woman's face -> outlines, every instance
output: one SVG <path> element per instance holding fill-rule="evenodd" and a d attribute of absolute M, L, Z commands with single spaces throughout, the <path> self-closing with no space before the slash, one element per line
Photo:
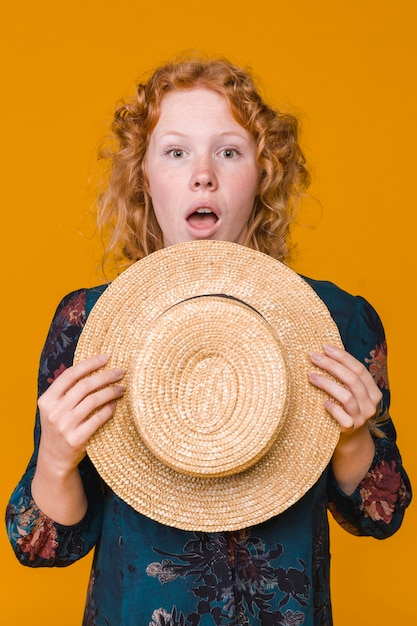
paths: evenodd
<path fill-rule="evenodd" d="M 147 190 L 152 199 L 153 208 L 162 231 L 165 246 L 202 239 L 222 240 L 243 244 L 247 233 L 247 224 L 252 211 L 259 184 L 259 169 L 256 157 L 256 144 L 253 136 L 233 119 L 227 99 L 214 91 L 202 87 L 188 90 L 169 92 L 162 100 L 159 120 L 151 135 L 145 163 L 148 182 Z"/>

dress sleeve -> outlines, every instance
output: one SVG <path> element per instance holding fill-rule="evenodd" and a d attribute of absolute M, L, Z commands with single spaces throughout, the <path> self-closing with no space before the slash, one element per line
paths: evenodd
<path fill-rule="evenodd" d="M 88 510 L 83 519 L 75 525 L 65 526 L 57 523 L 42 513 L 32 498 L 31 485 L 36 466 L 40 436 L 40 426 L 39 413 L 37 411 L 34 434 L 34 451 L 25 473 L 11 496 L 6 513 L 6 523 L 8 535 L 17 558 L 22 564 L 33 567 L 67 566 L 87 554 L 97 542 L 101 525 L 102 508 L 100 480 L 88 457 L 81 462 L 79 468 L 88 500 Z M 86 290 L 80 290 L 65 297 L 59 305 L 54 317 L 41 355 L 38 382 L 39 397 L 61 373 L 72 364 L 75 348 L 85 322 Z"/>
<path fill-rule="evenodd" d="M 411 499 L 411 489 L 409 480 L 403 467 L 401 457 L 396 444 L 396 432 L 389 413 L 390 395 L 387 371 L 387 348 L 384 330 L 379 316 L 369 303 L 361 297 L 357 297 L 353 316 L 349 327 L 345 349 L 367 366 L 382 393 L 382 399 L 376 415 L 369 423 L 375 446 L 375 455 L 369 470 L 353 494 L 348 496 L 339 488 L 331 471 L 328 486 L 329 508 L 335 519 L 343 528 L 355 535 L 366 535 L 381 539 L 388 537 L 398 530 L 402 522 L 405 510 Z"/>

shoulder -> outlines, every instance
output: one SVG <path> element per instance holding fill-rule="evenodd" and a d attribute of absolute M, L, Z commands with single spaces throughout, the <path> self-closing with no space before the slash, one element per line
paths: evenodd
<path fill-rule="evenodd" d="M 49 385 L 61 372 L 72 364 L 75 348 L 89 313 L 97 300 L 106 289 L 107 285 L 103 285 L 98 287 L 78 289 L 69 293 L 62 298 L 57 307 L 48 332 L 41 356 L 39 371 L 39 395 L 44 392 Z"/>
<path fill-rule="evenodd" d="M 303 280 L 309 284 L 309 285 L 325 303 L 328 302 L 337 306 L 340 302 L 344 305 L 352 305 L 355 301 L 356 297 L 330 281 L 318 280 L 302 275 L 300 275 Z"/>
<path fill-rule="evenodd" d="M 339 330 L 343 342 L 346 346 L 352 333 L 352 328 L 360 326 L 373 334 L 380 335 L 384 334 L 382 324 L 378 314 L 373 307 L 366 299 L 359 295 L 353 295 L 329 281 L 316 280 L 303 276 L 302 277 L 324 303 L 328 309 Z"/>
<path fill-rule="evenodd" d="M 85 320 L 88 316 L 92 308 L 98 299 L 104 292 L 108 286 L 108 284 L 104 284 L 90 288 L 80 288 L 65 295 L 59 303 L 55 313 L 55 321 L 58 319 L 65 319 L 69 322 L 76 325 L 84 325 Z"/>
<path fill-rule="evenodd" d="M 86 290 L 86 300 L 85 307 L 86 319 L 91 311 L 93 307 L 101 295 L 102 295 L 109 285 L 107 284 L 103 284 Z"/>

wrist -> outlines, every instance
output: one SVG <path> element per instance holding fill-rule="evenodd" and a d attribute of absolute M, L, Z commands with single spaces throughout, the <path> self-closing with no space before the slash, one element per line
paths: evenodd
<path fill-rule="evenodd" d="M 39 462 L 37 466 L 31 485 L 32 497 L 38 508 L 49 518 L 60 524 L 70 526 L 79 522 L 85 516 L 88 505 L 86 496 L 78 467 L 66 469 L 62 468 L 57 469 L 52 465 L 43 462 Z"/>
<path fill-rule="evenodd" d="M 61 451 L 46 443 L 42 437 L 41 439 L 38 452 L 37 465 L 37 472 L 39 471 L 43 474 L 47 475 L 53 480 L 65 481 L 75 474 L 78 474 L 78 466 L 84 455 L 80 455 L 80 458 L 72 456 L 64 456 Z"/>
<path fill-rule="evenodd" d="M 367 473 L 372 463 L 375 453 L 375 446 L 367 425 L 366 424 L 350 434 L 342 434 L 334 452 L 332 459 L 332 469 L 336 480 L 341 490 L 347 495 L 351 495 L 356 489 Z"/>
<path fill-rule="evenodd" d="M 374 455 L 375 449 L 374 443 L 367 423 L 350 433 L 341 433 L 338 444 L 335 449 L 334 455 L 346 457 L 352 456 L 355 457 L 359 454 L 369 456 L 370 454 Z"/>

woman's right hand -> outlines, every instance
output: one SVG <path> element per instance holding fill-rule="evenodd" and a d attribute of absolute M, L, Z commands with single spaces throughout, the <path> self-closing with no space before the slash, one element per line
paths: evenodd
<path fill-rule="evenodd" d="M 116 400 L 123 395 L 125 388 L 117 383 L 123 378 L 124 371 L 119 368 L 101 370 L 108 360 L 108 355 L 96 355 L 66 369 L 51 385 L 38 401 L 41 426 L 41 434 L 36 472 L 32 484 L 32 494 L 37 505 L 46 515 L 63 524 L 73 524 L 81 519 L 86 509 L 85 496 L 78 470 L 78 465 L 85 455 L 87 442 L 97 429 L 105 423 L 114 413 Z"/>

